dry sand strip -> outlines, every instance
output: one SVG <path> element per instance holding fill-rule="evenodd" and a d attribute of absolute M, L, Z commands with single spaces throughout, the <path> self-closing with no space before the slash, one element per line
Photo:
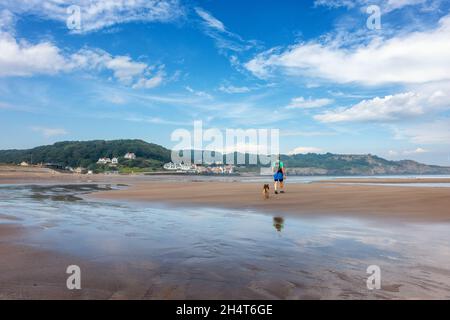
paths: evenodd
<path fill-rule="evenodd" d="M 311 184 L 292 184 L 287 186 L 287 193 L 274 196 L 272 188 L 269 200 L 262 199 L 262 185 L 250 183 L 204 182 L 185 182 L 181 183 L 171 182 L 162 183 L 156 182 L 139 182 L 126 189 L 100 192 L 90 195 L 96 198 L 116 200 L 162 202 L 176 205 L 218 207 L 237 209 L 247 209 L 284 214 L 321 216 L 326 215 L 346 216 L 359 217 L 388 218 L 412 221 L 450 222 L 450 188 L 415 187 L 360 185 L 349 185 L 329 183 Z"/>

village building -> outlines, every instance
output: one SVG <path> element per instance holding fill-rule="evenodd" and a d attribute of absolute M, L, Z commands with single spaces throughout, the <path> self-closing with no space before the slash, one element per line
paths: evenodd
<path fill-rule="evenodd" d="M 136 159 L 136 155 L 133 153 L 128 152 L 128 154 L 127 152 L 124 156 L 124 158 L 130 160 L 134 160 Z"/>
<path fill-rule="evenodd" d="M 169 163 L 164 164 L 163 168 L 166 170 L 170 171 L 174 171 L 179 169 L 180 167 L 176 164 L 171 162 Z"/>
<path fill-rule="evenodd" d="M 181 163 L 173 163 L 172 162 L 164 164 L 163 169 L 170 171 L 175 171 L 179 173 L 185 173 L 208 174 L 233 174 L 235 168 L 231 165 L 223 166 L 203 166 L 194 164 L 190 165 L 185 164 Z"/>
<path fill-rule="evenodd" d="M 228 165 L 224 167 L 224 173 L 227 174 L 233 174 L 234 172 L 234 167 L 232 165 Z"/>
<path fill-rule="evenodd" d="M 97 164 L 106 164 L 111 163 L 111 159 L 109 158 L 100 158 L 97 162 Z"/>

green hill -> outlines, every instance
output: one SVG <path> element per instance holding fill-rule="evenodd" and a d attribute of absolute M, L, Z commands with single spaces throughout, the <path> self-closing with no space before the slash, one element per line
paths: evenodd
<path fill-rule="evenodd" d="M 160 170 L 165 162 L 171 162 L 171 151 L 159 145 L 150 143 L 140 140 L 116 140 L 110 141 L 96 140 L 94 141 L 73 141 L 59 142 L 52 145 L 42 146 L 26 150 L 6 150 L 0 151 L 0 163 L 18 164 L 23 161 L 34 164 L 47 163 L 57 164 L 61 166 L 82 167 L 98 171 L 111 170 L 108 165 L 103 166 L 96 164 L 99 158 L 105 157 L 112 158 L 119 158 L 119 164 L 116 168 L 123 172 L 134 172 L 154 170 Z M 390 161 L 374 155 L 345 155 L 326 153 L 328 154 L 313 154 L 281 155 L 290 175 L 390 175 L 413 174 L 450 174 L 450 168 L 446 167 L 427 165 L 410 160 Z M 259 166 L 253 165 L 246 165 L 235 169 L 239 173 L 259 172 Z M 122 157 L 128 152 L 136 153 L 136 160 L 127 160 Z M 237 158 L 237 152 L 233 155 Z M 248 161 L 248 155 L 245 156 Z"/>
<path fill-rule="evenodd" d="M 107 157 L 111 158 L 116 157 L 122 160 L 121 163 L 125 162 L 131 167 L 144 167 L 148 165 L 150 167 L 161 167 L 163 163 L 170 161 L 170 150 L 158 145 L 145 142 L 141 140 L 116 140 L 110 141 L 97 140 L 93 141 L 73 141 L 59 142 L 52 145 L 40 146 L 32 149 L 22 150 L 4 150 L 0 151 L 0 163 L 13 163 L 17 164 L 23 161 L 30 162 L 34 164 L 43 163 L 54 163 L 62 166 L 81 167 L 92 167 L 102 157 Z M 128 152 L 136 153 L 137 160 L 124 160 L 122 157 Z"/>
<path fill-rule="evenodd" d="M 325 154 L 312 154 L 285 155 L 281 156 L 291 174 L 304 175 L 391 175 L 414 174 L 450 174 L 450 167 L 445 167 L 423 164 L 410 160 L 390 161 L 371 154 L 365 155 L 344 155 L 327 153 Z"/>
<path fill-rule="evenodd" d="M 450 167 L 446 167 L 422 164 L 412 160 L 390 161 L 374 155 L 368 154 L 359 155 L 345 154 L 334 154 L 330 153 L 322 154 L 308 153 L 310 154 L 281 155 L 281 159 L 285 164 L 289 174 L 294 175 L 393 175 L 416 174 L 428 174 L 432 175 L 443 174 L 450 174 Z M 236 168 L 236 172 L 244 173 L 248 172 L 252 172 L 256 174 L 260 171 L 258 165 L 248 165 L 244 167 Z M 246 163 L 249 163 L 249 154 L 241 154 L 239 156 L 244 156 Z M 229 154 L 231 159 L 237 159 L 238 153 Z M 225 162 L 225 156 L 223 158 Z"/>
<path fill-rule="evenodd" d="M 367 154 L 360 155 L 344 154 L 334 154 L 330 153 L 322 154 L 308 153 L 310 154 L 281 155 L 281 159 L 285 164 L 289 174 L 294 175 L 393 175 L 416 174 L 428 174 L 432 175 L 445 174 L 450 174 L 450 167 L 445 167 L 433 165 L 427 165 L 410 160 L 392 161 L 384 159 L 375 155 Z M 237 169 L 236 172 L 244 173 L 248 172 L 259 173 L 259 166 L 255 165 L 248 165 Z M 239 154 L 245 158 L 248 164 L 249 154 Z M 238 153 L 230 154 L 231 158 L 237 159 Z"/>

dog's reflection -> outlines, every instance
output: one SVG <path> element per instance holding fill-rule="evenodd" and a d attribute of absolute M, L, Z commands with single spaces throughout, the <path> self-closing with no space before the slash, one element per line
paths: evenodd
<path fill-rule="evenodd" d="M 284 218 L 280 217 L 274 217 L 273 220 L 273 225 L 278 232 L 281 232 L 284 227 Z"/>

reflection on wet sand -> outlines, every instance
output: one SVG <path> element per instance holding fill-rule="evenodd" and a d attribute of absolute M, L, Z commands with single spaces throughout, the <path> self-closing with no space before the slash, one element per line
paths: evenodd
<path fill-rule="evenodd" d="M 30 298 L 43 298 L 68 293 L 55 284 L 65 263 L 80 265 L 87 277 L 84 282 L 86 290 L 71 298 L 107 298 L 216 299 L 336 299 L 450 298 L 450 226 L 446 224 L 379 224 L 362 220 L 343 218 L 289 219 L 289 228 L 285 228 L 284 217 L 209 208 L 171 208 L 153 205 L 81 200 L 71 201 L 71 197 L 82 198 L 83 194 L 98 188 L 113 188 L 117 186 L 59 186 L 16 186 L 0 187 L 0 224 L 11 225 L 11 217 L 15 218 L 14 223 L 29 228 L 17 244 L 11 235 L 9 246 L 19 246 L 20 250 L 2 250 L 7 244 L 4 231 L 0 233 L 0 297 L 24 296 Z M 379 265 L 383 274 L 381 290 L 370 291 L 366 287 L 366 270 L 369 265 Z M 38 248 L 46 251 L 36 259 L 36 254 L 25 248 Z M 283 238 L 277 235 L 283 231 Z"/>
<path fill-rule="evenodd" d="M 283 230 L 284 226 L 284 218 L 282 217 L 274 217 L 273 220 L 273 225 L 278 232 L 281 232 Z"/>

